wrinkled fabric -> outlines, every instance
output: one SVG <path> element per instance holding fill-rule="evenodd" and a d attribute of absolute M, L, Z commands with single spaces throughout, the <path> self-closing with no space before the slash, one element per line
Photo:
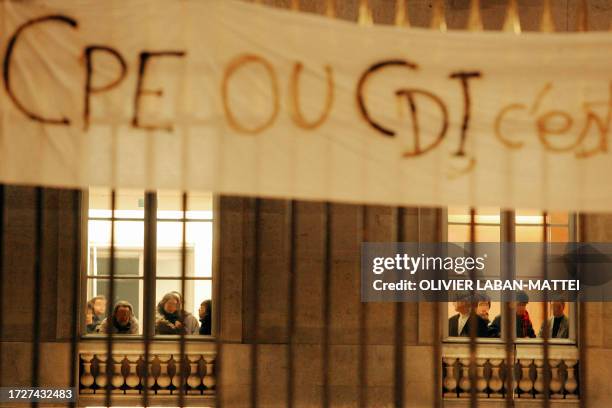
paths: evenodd
<path fill-rule="evenodd" d="M 612 210 L 612 192 L 604 175 L 612 172 L 607 144 L 610 120 L 610 82 L 612 37 L 608 33 L 526 34 L 449 32 L 384 26 L 362 27 L 350 22 L 231 0 L 177 1 L 70 1 L 0 1 L 3 56 L 13 38 L 8 85 L 0 97 L 0 182 L 70 187 L 105 186 L 153 189 L 164 188 L 289 198 L 406 205 L 462 205 L 592 211 Z M 89 94 L 87 98 L 87 54 L 90 58 Z M 333 82 L 331 102 L 327 104 L 329 80 Z M 63 17 L 33 23 L 44 15 Z M 120 55 L 127 70 L 122 78 Z M 89 124 L 84 115 L 89 104 Z M 55 123 L 42 123 L 36 116 Z"/>

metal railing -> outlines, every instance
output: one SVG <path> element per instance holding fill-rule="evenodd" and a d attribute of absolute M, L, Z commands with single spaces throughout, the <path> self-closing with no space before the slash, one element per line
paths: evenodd
<path fill-rule="evenodd" d="M 109 333 L 97 352 L 79 350 L 77 323 L 82 261 L 75 256 L 71 304 L 74 313 L 71 317 L 72 332 L 69 364 L 71 368 L 70 385 L 80 389 L 81 394 L 103 395 L 106 406 L 112 406 L 117 395 L 137 394 L 143 406 L 150 406 L 152 397 L 161 395 L 175 397 L 179 406 L 186 405 L 186 398 L 193 395 L 209 397 L 221 406 L 224 383 L 219 382 L 225 342 L 221 335 L 216 336 L 215 350 L 207 353 L 188 352 L 188 341 L 183 333 L 174 344 L 179 350 L 162 352 L 153 350 L 153 310 L 156 242 L 155 193 L 147 192 L 145 200 L 145 282 L 144 291 L 145 307 L 142 352 L 133 352 L 133 343 L 124 350 L 119 350 L 120 341 Z M 584 378 L 586 367 L 586 349 L 583 340 L 578 338 L 578 356 L 555 357 L 555 347 L 548 342 L 549 330 L 545 330 L 541 357 L 523 355 L 514 343 L 512 321 L 505 318 L 505 344 L 491 356 L 477 343 L 475 330 L 471 330 L 468 347 L 461 347 L 461 351 L 444 350 L 438 325 L 434 325 L 432 381 L 440 391 L 433 396 L 434 406 L 441 407 L 445 398 L 469 398 L 470 405 L 476 407 L 482 398 L 504 398 L 507 406 L 513 406 L 515 398 L 541 399 L 544 407 L 550 406 L 550 400 L 560 398 L 579 398 L 581 406 L 587 406 L 587 397 L 579 379 Z M 324 266 L 322 286 L 321 396 L 321 406 L 331 406 L 330 373 L 330 340 L 333 255 L 334 204 L 325 203 L 323 213 L 324 226 L 321 241 L 324 251 Z M 297 219 L 298 207 L 293 200 L 286 215 L 289 226 L 289 300 L 287 350 L 286 407 L 294 406 L 296 389 L 293 342 L 295 330 L 297 249 L 299 245 Z M 398 303 L 395 308 L 395 332 L 393 346 L 393 400 L 395 406 L 402 407 L 411 397 L 405 393 L 404 334 L 405 317 L 403 303 Z M 34 281 L 32 289 L 32 309 L 35 315 L 40 314 L 42 285 L 41 264 L 45 252 L 44 229 L 44 206 L 45 190 L 41 187 L 36 189 L 35 252 L 32 262 Z M 260 300 L 258 296 L 251 296 L 252 336 L 249 364 L 250 376 L 249 398 L 251 408 L 259 405 L 259 356 Z M 365 314 L 368 305 L 361 303 L 359 313 L 359 382 L 358 405 L 363 408 L 367 403 L 367 338 Z M 262 229 L 261 224 L 261 198 L 253 201 L 254 226 L 253 233 L 252 292 L 257 294 L 260 286 Z M 40 320 L 34 319 L 32 323 L 32 349 L 31 386 L 40 385 L 41 335 Z M 114 249 L 116 194 L 113 189 L 111 200 L 111 229 L 109 299 L 114 299 L 116 274 Z M 0 185 L 0 294 L 6 277 L 4 248 L 5 188 Z M 181 264 L 182 295 L 185 296 L 186 264 L 186 221 L 183 217 Z M 396 239 L 399 243 L 405 239 L 405 208 L 398 208 L 396 214 Z M 76 254 L 81 252 L 81 211 L 75 211 L 74 230 Z M 588 330 L 584 303 L 579 304 L 579 334 Z M 437 1 L 434 16 L 438 28 L 444 27 L 442 2 Z M 442 210 L 436 209 L 436 239 L 442 241 Z M 363 206 L 362 239 L 368 240 L 368 207 Z M 476 241 L 475 213 L 471 210 L 470 241 Z M 509 14 L 506 26 L 521 29 L 516 14 Z M 79 209 L 83 204 L 80 192 L 74 191 L 74 206 Z M 586 29 L 586 1 L 580 2 L 582 9 L 582 29 Z M 223 316 L 221 297 L 217 295 L 216 316 Z M 514 229 L 508 229 L 504 240 L 514 242 Z M 182 193 L 182 212 L 186 213 L 188 194 Z M 360 13 L 370 13 L 367 1 L 362 0 Z M 223 294 L 224 286 L 222 275 L 216 290 Z M 438 304 L 434 315 L 437 323 L 442 319 Z M 580 239 L 585 238 L 584 223 L 580 222 Z M 503 216 L 513 223 L 514 213 L 506 212 Z M 5 334 L 0 313 L 0 339 Z M 505 301 L 506 316 L 511 316 L 510 305 Z M 512 261 L 508 260 L 508 275 L 512 276 Z M 112 300 L 108 306 L 107 316 L 112 316 Z M 328 2 L 328 10 L 333 9 L 333 2 Z M 369 21 L 364 14 L 359 21 Z M 398 7 L 404 14 L 407 9 Z M 404 18 L 396 20 L 406 23 Z"/>

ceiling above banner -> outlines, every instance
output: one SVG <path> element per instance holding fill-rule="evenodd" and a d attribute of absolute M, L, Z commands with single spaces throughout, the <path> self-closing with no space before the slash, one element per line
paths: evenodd
<path fill-rule="evenodd" d="M 360 24 L 235 1 L 181 1 L 160 3 L 149 1 L 113 2 L 111 7 L 92 0 L 79 2 L 60 1 L 0 2 L 4 19 L 0 48 L 2 52 L 4 91 L 1 96 L 0 173 L 1 182 L 74 187 L 100 186 L 202 190 L 228 194 L 399 205 L 463 205 L 599 211 L 612 210 L 612 192 L 604 175 L 612 173 L 608 142 L 612 112 L 612 38 L 609 33 L 558 34 L 490 32 L 440 32 L 436 30 Z"/>

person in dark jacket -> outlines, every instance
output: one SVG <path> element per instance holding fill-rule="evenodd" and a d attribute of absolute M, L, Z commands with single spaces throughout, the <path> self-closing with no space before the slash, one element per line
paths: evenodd
<path fill-rule="evenodd" d="M 177 292 L 168 292 L 158 304 L 157 311 L 156 327 L 155 328 L 156 334 L 183 334 L 190 335 L 199 333 L 199 324 L 196 318 L 190 313 L 184 310 L 182 304 L 182 296 Z"/>
<path fill-rule="evenodd" d="M 102 333 L 125 334 L 138 334 L 139 330 L 139 325 L 137 319 L 134 317 L 132 305 L 126 301 L 119 301 L 115 304 L 110 321 L 109 318 L 104 319 L 98 328 L 98 332 Z"/>
<path fill-rule="evenodd" d="M 490 323 L 489 314 L 491 307 L 491 298 L 487 294 L 483 293 L 478 293 L 480 294 L 476 294 L 477 305 L 476 312 L 479 316 L 487 322 L 487 326 Z"/>
<path fill-rule="evenodd" d="M 476 336 L 479 337 L 488 337 L 488 329 L 487 327 L 488 321 L 479 316 L 476 312 L 477 302 L 472 302 L 469 294 L 460 294 L 454 304 L 457 314 L 449 318 L 449 337 L 470 337 L 472 328 L 475 324 Z"/>
<path fill-rule="evenodd" d="M 200 327 L 199 334 L 202 335 L 211 335 L 212 327 L 212 309 L 211 300 L 204 300 L 201 304 L 199 310 L 200 323 Z"/>
<path fill-rule="evenodd" d="M 528 295 L 523 290 L 516 293 L 516 302 L 514 303 L 516 320 L 516 338 L 535 338 L 536 336 L 529 314 L 526 308 L 529 301 Z M 500 337 L 502 328 L 501 315 L 498 315 L 494 320 L 489 327 L 489 333 L 490 337 Z"/>

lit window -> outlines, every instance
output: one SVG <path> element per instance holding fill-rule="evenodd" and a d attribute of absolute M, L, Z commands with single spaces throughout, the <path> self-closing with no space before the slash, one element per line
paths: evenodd
<path fill-rule="evenodd" d="M 110 295 L 111 220 L 111 190 L 91 188 L 89 193 L 86 298 L 86 327 L 83 332 L 89 334 L 105 332 L 108 324 L 114 324 L 118 333 L 131 334 L 143 334 L 144 329 L 155 335 L 165 334 L 212 335 L 213 285 L 212 260 L 213 220 L 213 200 L 211 194 L 189 193 L 187 203 L 187 211 L 183 213 L 182 193 L 163 191 L 147 195 L 147 200 L 153 200 L 157 208 L 157 214 L 149 214 L 145 208 L 156 208 L 146 205 L 144 192 L 136 190 L 120 190 L 116 193 L 114 217 L 114 255 L 115 261 L 114 280 L 113 313 L 121 308 L 127 311 L 134 326 L 127 329 L 129 319 L 123 315 L 123 322 L 106 318 L 107 310 L 103 305 Z M 156 248 L 155 274 L 145 274 L 146 257 L 145 242 L 152 240 L 149 244 Z M 152 218 L 157 233 L 145 237 L 145 225 Z M 145 299 L 145 287 L 154 288 L 154 298 Z M 148 302 L 154 314 L 147 319 L 143 317 Z M 185 256 L 183 270 L 183 252 Z"/>
<path fill-rule="evenodd" d="M 575 217 L 567 213 L 549 213 L 545 221 L 543 213 L 538 211 L 521 210 L 514 212 L 514 219 L 506 217 L 496 208 L 478 208 L 472 218 L 469 208 L 448 208 L 447 224 L 448 222 L 447 242 L 507 242 L 510 235 L 517 242 L 544 242 L 544 228 L 546 228 L 546 242 L 573 242 L 575 235 Z M 463 302 L 459 299 L 455 302 L 449 302 L 446 310 L 449 321 L 445 333 L 445 338 L 453 338 L 459 341 L 463 338 L 469 338 L 470 324 L 465 324 L 472 307 L 476 307 L 476 312 L 486 323 L 486 325 L 479 319 L 476 332 L 480 342 L 484 338 L 499 339 L 504 336 L 501 316 L 505 315 L 503 303 L 492 301 L 484 295 L 477 303 Z M 542 338 L 542 329 L 545 319 L 546 308 L 544 302 L 528 302 L 530 293 L 526 292 L 525 302 L 517 302 L 511 305 L 517 316 L 513 326 L 516 331 L 515 338 L 519 342 L 529 338 Z M 550 340 L 554 342 L 566 342 L 575 340 L 576 307 L 575 303 L 557 300 L 549 303 L 548 318 L 550 322 Z"/>

